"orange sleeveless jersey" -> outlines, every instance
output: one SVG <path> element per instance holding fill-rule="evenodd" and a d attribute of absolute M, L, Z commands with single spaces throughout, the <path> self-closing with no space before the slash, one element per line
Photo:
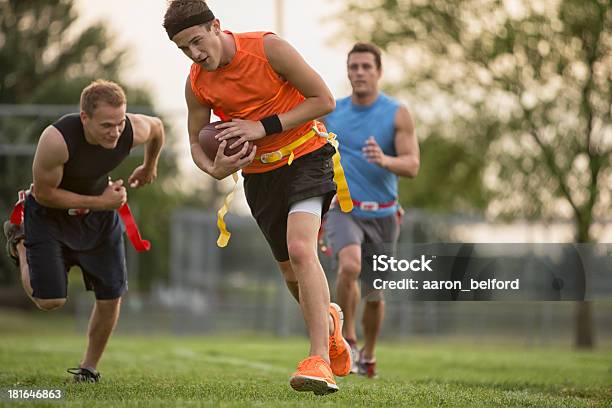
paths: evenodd
<path fill-rule="evenodd" d="M 234 118 L 257 121 L 271 115 L 287 112 L 306 99 L 291 83 L 280 78 L 270 65 L 264 52 L 263 37 L 271 32 L 232 33 L 224 31 L 233 36 L 236 44 L 236 54 L 229 64 L 210 73 L 194 63 L 191 67 L 190 78 L 192 90 L 201 103 L 212 108 L 214 113 L 224 121 Z M 313 120 L 290 130 L 266 136 L 254 142 L 257 147 L 257 156 L 280 149 L 307 133 L 313 127 Z M 288 156 L 277 162 L 266 164 L 256 160 L 243 169 L 244 173 L 262 173 L 287 165 Z M 326 139 L 321 137 L 313 137 L 294 150 L 295 159 L 319 148 L 326 143 Z M 321 128 L 322 124 L 316 123 Z"/>

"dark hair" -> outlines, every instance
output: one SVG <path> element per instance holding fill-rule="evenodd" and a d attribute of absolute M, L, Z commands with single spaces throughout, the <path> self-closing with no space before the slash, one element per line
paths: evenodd
<path fill-rule="evenodd" d="M 204 0 L 173 0 L 169 2 L 164 18 L 163 26 L 167 32 L 177 26 L 182 24 L 186 20 L 197 15 L 211 11 L 210 9 Z M 208 31 L 210 32 L 213 20 L 203 23 L 203 24 Z"/>
<path fill-rule="evenodd" d="M 98 79 L 89 84 L 86 88 L 83 89 L 80 100 L 80 109 L 86 113 L 89 117 L 93 116 L 94 111 L 98 107 L 100 103 L 105 103 L 113 107 L 119 107 L 126 104 L 126 97 L 122 88 L 114 82 L 101 79 Z"/>
<path fill-rule="evenodd" d="M 347 56 L 347 63 L 349 58 L 352 53 L 365 53 L 365 52 L 373 54 L 375 59 L 376 66 L 380 70 L 382 66 L 381 59 L 381 52 L 379 48 L 375 45 L 371 43 L 357 42 L 349 52 Z"/>

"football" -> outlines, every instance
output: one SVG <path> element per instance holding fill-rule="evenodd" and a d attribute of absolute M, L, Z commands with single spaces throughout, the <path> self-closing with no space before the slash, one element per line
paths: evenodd
<path fill-rule="evenodd" d="M 215 126 L 226 122 L 220 121 L 214 122 L 205 125 L 200 131 L 198 137 L 199 143 L 202 149 L 209 159 L 214 161 L 221 141 L 216 140 L 215 136 L 220 133 L 223 129 L 216 129 Z M 243 147 L 244 143 L 230 149 L 230 145 L 240 138 L 234 137 L 227 140 L 227 144 L 224 150 L 224 154 L 227 156 L 233 155 L 239 152 Z M 247 152 L 245 156 L 251 153 L 253 146 L 249 141 Z"/>

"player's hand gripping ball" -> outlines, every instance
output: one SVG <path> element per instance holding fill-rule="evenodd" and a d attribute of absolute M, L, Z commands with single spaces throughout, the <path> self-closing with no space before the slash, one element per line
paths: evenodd
<path fill-rule="evenodd" d="M 198 137 L 199 143 L 206 156 L 213 161 L 215 160 L 219 146 L 221 142 L 215 139 L 215 136 L 224 129 L 216 129 L 215 126 L 225 122 L 219 121 L 206 124 L 199 133 Z M 230 149 L 230 146 L 240 137 L 235 137 L 227 139 L 227 143 L 223 153 L 228 156 L 237 154 L 243 147 L 244 143 Z M 247 151 L 244 156 L 248 156 L 251 152 L 253 148 L 253 143 L 249 142 L 244 142 L 249 144 L 248 145 Z"/>

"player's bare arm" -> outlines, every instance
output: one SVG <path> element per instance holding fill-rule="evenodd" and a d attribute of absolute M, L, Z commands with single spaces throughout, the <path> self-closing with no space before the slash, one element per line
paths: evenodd
<path fill-rule="evenodd" d="M 197 98 L 192 90 L 189 78 L 188 77 L 185 86 L 185 97 L 188 109 L 188 129 L 190 144 L 190 149 L 193 161 L 203 171 L 215 178 L 220 180 L 224 178 L 252 162 L 256 153 L 256 146 L 253 147 L 251 154 L 245 156 L 248 149 L 248 143 L 244 144 L 242 150 L 234 155 L 228 156 L 224 155 L 224 150 L 227 144 L 227 140 L 220 143 L 214 162 L 208 158 L 201 148 L 198 138 L 199 133 L 203 126 L 210 123 L 211 111 L 210 107 L 202 104 Z"/>
<path fill-rule="evenodd" d="M 284 131 L 289 130 L 309 121 L 326 115 L 335 108 L 335 101 L 331 92 L 319 74 L 307 64 L 299 53 L 289 43 L 275 35 L 265 35 L 264 40 L 264 49 L 269 62 L 276 73 L 293 85 L 306 99 L 294 108 L 278 115 Z M 247 140 L 256 140 L 264 137 L 266 133 L 260 121 L 235 120 L 230 123 L 217 126 L 225 129 L 218 137 L 219 141 L 233 137 L 240 136 L 239 140 L 235 141 L 230 147 L 236 146 Z"/>
<path fill-rule="evenodd" d="M 418 173 L 420 162 L 420 153 L 413 120 L 407 108 L 402 105 L 397 111 L 395 118 L 395 124 L 396 130 L 394 142 L 397 156 L 385 155 L 382 150 L 373 137 L 368 139 L 363 149 L 365 155 L 369 162 L 374 163 L 400 176 L 414 178 Z"/>
<path fill-rule="evenodd" d="M 111 210 L 119 208 L 128 199 L 122 180 L 111 183 L 100 196 L 90 196 L 82 195 L 58 188 L 62 180 L 64 164 L 69 160 L 69 153 L 65 142 L 59 131 L 54 126 L 49 126 L 44 130 L 37 147 L 33 164 L 33 178 L 34 186 L 33 193 L 36 201 L 47 207 L 64 209 L 73 208 L 88 208 L 94 210 Z"/>
<path fill-rule="evenodd" d="M 128 179 L 128 184 L 134 188 L 141 187 L 154 181 L 157 175 L 157 167 L 160 155 L 165 139 L 164 127 L 162 121 L 158 118 L 140 114 L 127 114 L 132 124 L 134 134 L 133 139 L 133 146 L 144 144 L 145 146 L 143 164 L 137 167 L 132 173 Z"/>

